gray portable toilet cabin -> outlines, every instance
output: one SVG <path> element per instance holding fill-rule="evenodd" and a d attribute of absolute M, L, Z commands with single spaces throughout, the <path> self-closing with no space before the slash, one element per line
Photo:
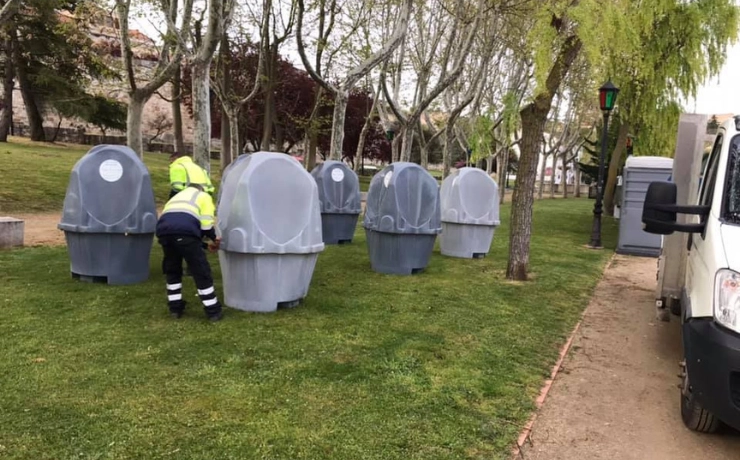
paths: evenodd
<path fill-rule="evenodd" d="M 157 219 L 154 195 L 148 170 L 135 153 L 129 147 L 114 145 L 100 145 L 93 148 L 77 162 L 72 171 L 64 202 L 62 218 L 58 226 L 65 234 L 73 277 L 86 281 L 103 281 L 113 285 L 133 284 L 145 281 L 149 274 L 149 260 Z"/>
<path fill-rule="evenodd" d="M 654 181 L 667 181 L 672 173 L 673 159 L 662 157 L 636 157 L 632 156 L 627 159 L 623 172 L 623 182 L 617 253 L 622 254 L 655 257 L 659 256 L 662 245 L 662 236 L 643 232 L 642 214 L 645 197 L 649 184 Z"/>
<path fill-rule="evenodd" d="M 227 176 L 232 169 L 238 164 L 248 158 L 251 153 L 244 153 L 236 157 L 224 170 L 221 176 L 219 188 L 217 197 L 216 206 L 220 203 L 223 192 L 223 185 Z"/>
<path fill-rule="evenodd" d="M 420 272 L 427 266 L 434 247 L 436 237 L 441 231 L 439 188 L 436 180 L 425 170 L 415 163 L 397 162 L 386 167 L 372 179 L 368 193 L 363 224 L 366 231 L 369 255 L 372 268 L 379 273 L 408 275 Z"/>
<path fill-rule="evenodd" d="M 290 156 L 282 153 L 256 152 L 235 164 L 223 182 L 223 194 L 218 207 L 217 232 L 222 238 L 219 255 L 222 270 L 225 305 L 244 311 L 267 312 L 274 311 L 280 306 L 294 306 L 307 295 L 318 255 L 324 248 L 321 231 L 321 219 L 317 186 L 310 174 Z"/>
<path fill-rule="evenodd" d="M 442 255 L 463 258 L 482 258 L 487 254 L 490 248 L 496 227 L 500 224 L 499 215 L 499 199 L 498 184 L 480 168 L 464 167 L 454 172 L 443 181 L 440 192 L 442 231 L 440 246 Z"/>
<path fill-rule="evenodd" d="M 323 240 L 325 244 L 337 244 L 350 243 L 353 238 L 359 215 L 361 211 L 361 202 L 359 182 L 357 175 L 342 162 L 330 160 L 318 165 L 311 173 L 317 184 L 318 188 L 321 212 Z"/>

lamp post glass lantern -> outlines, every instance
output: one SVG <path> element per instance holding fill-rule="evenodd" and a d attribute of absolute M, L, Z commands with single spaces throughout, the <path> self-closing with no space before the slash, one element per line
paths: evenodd
<path fill-rule="evenodd" d="M 590 248 L 602 248 L 601 233 L 601 226 L 603 210 L 604 174 L 608 133 L 608 124 L 609 116 L 615 105 L 619 89 L 612 84 L 610 80 L 599 89 L 599 96 L 600 108 L 603 113 L 603 126 L 601 142 L 601 147 L 598 178 L 596 186 L 597 192 L 596 201 L 594 206 L 592 230 L 591 240 L 589 244 Z"/>

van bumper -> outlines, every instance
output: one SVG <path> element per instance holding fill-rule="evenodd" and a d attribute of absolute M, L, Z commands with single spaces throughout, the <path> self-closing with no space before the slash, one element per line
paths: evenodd
<path fill-rule="evenodd" d="M 716 324 L 712 318 L 690 320 L 683 325 L 683 340 L 687 366 L 692 390 L 697 401 L 707 410 L 731 427 L 740 430 L 740 336 Z"/>

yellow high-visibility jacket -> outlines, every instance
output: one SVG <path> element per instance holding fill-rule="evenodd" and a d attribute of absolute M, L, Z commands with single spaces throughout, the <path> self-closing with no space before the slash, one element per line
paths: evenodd
<path fill-rule="evenodd" d="M 182 234 L 188 234 L 189 226 L 187 220 L 175 219 L 174 213 L 186 214 L 196 218 L 200 225 L 200 233 L 204 234 L 213 233 L 215 218 L 215 206 L 213 202 L 213 198 L 208 194 L 193 187 L 189 187 L 178 193 L 166 203 L 160 218 L 164 233 L 171 234 L 176 234 L 180 231 L 186 231 Z"/>
<path fill-rule="evenodd" d="M 195 164 L 190 156 L 184 156 L 179 158 L 170 164 L 169 171 L 171 189 L 175 192 L 179 192 L 183 190 L 190 184 L 198 184 L 203 186 L 205 192 L 212 194 L 215 190 L 213 186 L 206 170 Z"/>

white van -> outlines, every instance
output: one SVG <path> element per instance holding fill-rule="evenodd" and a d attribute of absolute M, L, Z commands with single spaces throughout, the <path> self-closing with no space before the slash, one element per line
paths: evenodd
<path fill-rule="evenodd" d="M 690 206 L 681 206 L 676 204 L 676 184 L 668 182 L 654 182 L 649 185 L 642 218 L 646 232 L 668 235 L 675 231 L 689 233 L 688 254 L 685 281 L 680 301 L 684 357 L 682 365 L 681 408 L 683 421 L 690 429 L 703 432 L 714 432 L 721 422 L 740 430 L 740 115 L 722 124 L 702 174 L 697 203 Z M 679 224 L 676 220 L 677 213 L 696 215 L 693 224 Z"/>

